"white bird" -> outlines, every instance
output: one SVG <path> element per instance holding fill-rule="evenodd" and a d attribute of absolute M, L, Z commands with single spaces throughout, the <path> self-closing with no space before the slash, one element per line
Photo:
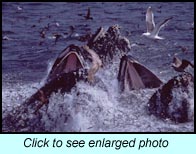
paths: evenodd
<path fill-rule="evenodd" d="M 162 37 L 158 36 L 160 29 L 166 25 L 173 17 L 168 18 L 164 20 L 165 21 L 158 23 L 156 26 L 154 20 L 154 15 L 152 11 L 152 8 L 150 7 L 148 7 L 146 14 L 146 20 L 147 32 L 142 34 L 143 35 L 149 37 L 147 38 L 158 39 L 165 39 Z"/>
<path fill-rule="evenodd" d="M 17 10 L 20 11 L 22 10 L 22 7 L 18 6 L 17 5 Z"/>

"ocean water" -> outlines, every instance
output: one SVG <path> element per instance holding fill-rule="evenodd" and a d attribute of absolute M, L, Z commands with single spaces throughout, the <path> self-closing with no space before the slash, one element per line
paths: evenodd
<path fill-rule="evenodd" d="M 114 24 L 118 24 L 121 28 L 121 34 L 129 39 L 132 45 L 130 54 L 152 71 L 165 83 L 170 79 L 179 74 L 171 68 L 171 63 L 174 55 L 188 60 L 194 63 L 194 3 L 189 2 L 149 3 L 132 2 L 128 3 L 85 2 L 81 3 L 41 3 L 35 2 L 31 3 L 13 2 L 3 2 L 2 6 L 2 104 L 3 118 L 30 96 L 39 88 L 44 85 L 47 75 L 50 70 L 52 65 L 56 58 L 62 50 L 72 43 L 79 46 L 83 45 L 87 42 L 82 42 L 77 40 L 77 36 L 82 36 L 88 33 L 94 33 L 100 26 L 107 28 Z M 179 124 L 173 122 L 169 120 L 162 120 L 148 114 L 147 109 L 147 101 L 157 89 L 148 89 L 119 92 L 118 85 L 117 76 L 120 59 L 116 59 L 108 65 L 100 69 L 96 75 L 96 82 L 92 85 L 83 81 L 78 82 L 71 92 L 63 95 L 59 93 L 53 94 L 50 98 L 50 103 L 42 108 L 37 116 L 28 112 L 22 116 L 22 121 L 13 120 L 13 126 L 7 124 L 3 126 L 3 131 L 87 131 L 142 132 L 189 132 L 194 131 L 194 119 L 188 122 Z M 146 31 L 145 18 L 146 10 L 148 6 L 152 7 L 155 18 L 155 23 L 160 22 L 169 17 L 174 17 L 160 32 L 160 36 L 164 37 L 164 40 L 154 40 L 143 37 L 142 33 Z M 93 20 L 86 20 L 84 17 L 90 7 Z M 64 36 L 55 42 L 54 34 L 61 34 Z M 49 25 L 49 28 L 45 32 L 45 36 L 41 35 L 42 30 Z M 73 26 L 74 30 L 72 37 L 67 37 Z M 189 99 L 194 105 L 194 97 L 192 94 Z M 14 128 L 17 122 L 21 126 L 15 130 Z"/>

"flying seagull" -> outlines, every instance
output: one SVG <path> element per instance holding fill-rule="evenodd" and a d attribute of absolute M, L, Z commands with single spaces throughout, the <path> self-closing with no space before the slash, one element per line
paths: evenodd
<path fill-rule="evenodd" d="M 184 59 L 180 60 L 179 58 L 175 56 L 173 59 L 172 67 L 173 67 L 175 71 L 180 72 L 185 72 L 185 69 L 190 65 L 193 69 L 194 67 L 194 65 L 190 62 L 189 61 Z"/>
<path fill-rule="evenodd" d="M 147 32 L 142 34 L 143 35 L 149 37 L 147 38 L 158 39 L 165 39 L 162 37 L 158 36 L 160 29 L 166 25 L 173 17 L 168 18 L 166 19 L 162 22 L 159 22 L 156 26 L 154 20 L 154 15 L 152 11 L 152 8 L 150 7 L 148 7 L 146 14 L 146 20 Z"/>

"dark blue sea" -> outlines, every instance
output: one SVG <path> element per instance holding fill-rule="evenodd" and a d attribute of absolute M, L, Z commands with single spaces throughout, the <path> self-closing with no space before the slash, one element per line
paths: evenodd
<path fill-rule="evenodd" d="M 130 54 L 152 71 L 164 82 L 179 74 L 172 69 L 171 64 L 174 54 L 181 58 L 186 59 L 194 63 L 194 2 L 164 2 L 160 3 L 134 2 L 90 2 L 60 3 L 16 2 L 2 2 L 2 103 L 3 117 L 14 108 L 18 106 L 35 92 L 39 88 L 44 85 L 47 76 L 53 63 L 62 50 L 72 43 L 79 46 L 86 44 L 76 38 L 91 33 L 95 33 L 99 27 L 107 28 L 118 23 L 122 35 L 127 37 L 130 41 L 132 46 Z M 105 131 L 130 132 L 134 131 L 145 132 L 189 132 L 194 131 L 194 120 L 181 124 L 177 124 L 168 120 L 164 121 L 146 112 L 146 106 L 149 99 L 157 89 L 149 89 L 128 91 L 120 94 L 118 90 L 117 81 L 118 68 L 119 64 L 117 59 L 117 64 L 106 66 L 98 72 L 96 77 L 101 79 L 103 83 L 98 83 L 93 86 L 82 81 L 77 83 L 76 87 L 69 93 L 62 94 L 58 93 L 51 96 L 47 111 L 43 108 L 40 114 L 37 118 L 40 127 L 35 128 L 24 124 L 20 131 L 50 131 L 54 132 L 59 131 Z M 169 17 L 174 17 L 161 31 L 159 35 L 165 38 L 164 40 L 155 40 L 144 37 L 142 33 L 146 32 L 145 13 L 150 5 L 154 11 L 155 23 L 160 22 Z M 90 7 L 93 20 L 85 20 L 85 15 Z M 54 34 L 60 34 L 64 36 L 55 41 Z M 70 32 L 74 27 L 74 31 L 71 37 L 67 37 Z M 9 126 L 3 126 L 4 131 L 9 130 Z M 47 27 L 44 36 L 40 33 Z M 27 113 L 26 117 L 31 120 L 31 115 Z M 189 100 L 194 102 L 194 96 Z M 80 92 L 80 96 L 75 95 Z M 66 117 L 69 112 L 69 118 Z"/>

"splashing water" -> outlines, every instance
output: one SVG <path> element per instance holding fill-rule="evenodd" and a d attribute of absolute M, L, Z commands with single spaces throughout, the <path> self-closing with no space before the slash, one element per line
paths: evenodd
<path fill-rule="evenodd" d="M 115 77 L 117 76 L 118 62 L 116 62 L 106 66 L 105 68 L 99 70 L 96 76 L 96 83 L 91 84 L 81 81 L 77 83 L 70 93 L 61 94 L 60 92 L 51 95 L 48 105 L 42 107 L 40 111 L 34 115 L 30 109 L 28 111 L 22 112 L 20 121 L 15 121 L 17 124 L 18 131 L 53 131 L 51 132 L 62 131 L 108 131 L 193 131 L 193 123 L 191 122 L 180 124 L 176 124 L 168 120 L 163 121 L 153 116 L 148 114 L 147 107 L 147 103 L 149 99 L 155 91 L 157 89 L 150 89 L 127 91 L 123 93 L 119 93 L 118 86 L 118 82 Z M 14 106 L 18 106 L 20 101 L 22 101 L 29 97 L 29 93 L 35 92 L 35 87 L 39 87 L 41 84 L 34 84 L 33 86 L 27 85 L 19 85 L 17 94 L 16 92 L 11 93 Z M 15 112 L 10 106 L 4 107 L 3 106 L 4 114 L 8 112 Z M 5 131 L 10 131 L 9 124 L 4 126 Z M 6 97 L 11 92 L 4 92 L 2 96 Z M 31 87 L 28 92 L 26 86 Z M 20 92 L 22 97 L 20 99 Z M 20 108 L 21 111 L 24 110 Z M 192 96 L 194 101 L 193 94 Z"/>

